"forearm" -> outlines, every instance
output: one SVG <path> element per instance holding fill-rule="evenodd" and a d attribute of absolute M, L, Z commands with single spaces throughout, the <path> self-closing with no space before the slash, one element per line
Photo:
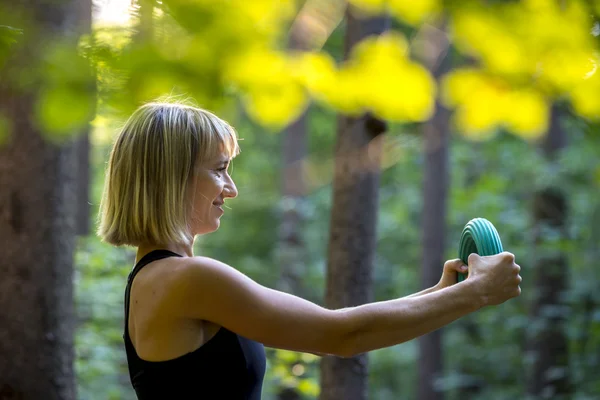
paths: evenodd
<path fill-rule="evenodd" d="M 381 302 L 371 303 L 345 310 L 353 331 L 349 338 L 350 342 L 349 346 L 351 354 L 357 354 L 394 345 L 405 342 L 438 329 L 480 308 L 480 303 L 470 282 L 464 281 L 459 284 L 422 295 Z"/>

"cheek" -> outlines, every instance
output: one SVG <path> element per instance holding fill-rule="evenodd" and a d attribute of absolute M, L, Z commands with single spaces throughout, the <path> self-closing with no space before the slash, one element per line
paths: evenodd
<path fill-rule="evenodd" d="M 215 176 L 208 176 L 203 179 L 198 181 L 198 185 L 195 192 L 195 198 L 194 203 L 196 206 L 212 204 L 212 203 L 220 194 L 224 188 L 224 184 L 223 180 Z"/>
<path fill-rule="evenodd" d="M 216 197 L 223 191 L 225 184 L 225 179 L 221 177 L 213 177 L 213 178 L 210 183 L 210 185 L 207 185 L 207 194 L 210 198 L 211 196 L 211 202 Z"/>

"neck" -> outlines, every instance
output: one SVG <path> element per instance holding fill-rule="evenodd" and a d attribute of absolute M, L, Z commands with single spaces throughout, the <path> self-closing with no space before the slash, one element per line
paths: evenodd
<path fill-rule="evenodd" d="M 145 255 L 149 253 L 154 250 L 160 250 L 158 249 L 168 250 L 178 254 L 182 256 L 193 257 L 193 241 L 189 243 L 171 243 L 160 245 L 145 243 L 139 245 L 137 250 L 136 259 L 136 263 Z"/>

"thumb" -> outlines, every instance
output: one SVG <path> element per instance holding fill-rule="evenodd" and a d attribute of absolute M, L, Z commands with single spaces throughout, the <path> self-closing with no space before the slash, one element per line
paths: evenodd
<path fill-rule="evenodd" d="M 471 253 L 468 258 L 468 265 L 471 266 L 475 263 L 479 262 L 481 258 L 477 253 Z"/>

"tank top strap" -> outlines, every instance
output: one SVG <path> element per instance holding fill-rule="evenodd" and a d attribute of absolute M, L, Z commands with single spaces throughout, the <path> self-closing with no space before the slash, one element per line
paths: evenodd
<path fill-rule="evenodd" d="M 128 277 L 128 284 L 130 285 L 134 278 L 141 269 L 148 264 L 155 261 L 169 257 L 173 257 L 174 256 L 179 257 L 183 257 L 182 256 L 169 250 L 157 249 L 159 250 L 154 250 L 148 253 L 141 258 L 130 273 Z"/>
<path fill-rule="evenodd" d="M 131 287 L 133 280 L 139 271 L 145 266 L 154 261 L 170 257 L 182 257 L 182 256 L 169 250 L 159 249 L 158 250 L 154 250 L 143 256 L 134 267 L 128 276 L 124 299 L 125 322 L 123 339 L 127 342 L 128 336 L 128 325 L 130 294 Z"/>

